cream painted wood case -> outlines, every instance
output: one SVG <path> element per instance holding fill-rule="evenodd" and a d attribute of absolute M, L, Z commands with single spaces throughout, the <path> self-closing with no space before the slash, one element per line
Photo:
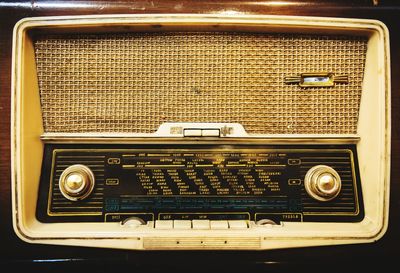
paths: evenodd
<path fill-rule="evenodd" d="M 31 243 L 147 250 L 164 249 L 238 249 L 256 250 L 373 242 L 383 237 L 388 225 L 390 156 L 390 93 L 389 34 L 385 24 L 374 20 L 333 18 L 210 14 L 199 15 L 179 14 L 158 15 L 122 15 L 23 18 L 15 27 L 13 45 L 12 102 L 12 197 L 14 230 L 21 239 Z M 104 158 L 96 162 L 107 169 L 100 170 L 84 161 L 92 155 Z M 114 164 L 121 164 L 120 178 L 109 176 Z M 154 204 L 135 212 L 141 198 Z M 335 152 L 346 154 L 350 161 L 331 161 L 339 158 Z M 179 205 L 163 204 L 164 200 L 179 200 Z M 74 163 L 58 163 L 59 158 L 67 158 Z M 315 157 L 311 165 L 306 164 L 310 156 Z M 246 205 L 229 203 L 246 200 Z M 348 209 L 350 217 L 340 213 Z M 118 156 L 107 156 L 110 151 Z M 201 199 L 207 203 L 195 203 Z"/>

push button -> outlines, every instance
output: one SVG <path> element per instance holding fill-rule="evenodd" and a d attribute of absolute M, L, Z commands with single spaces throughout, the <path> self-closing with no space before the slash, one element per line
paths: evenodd
<path fill-rule="evenodd" d="M 192 228 L 195 229 L 210 229 L 210 220 L 192 220 Z"/>
<path fill-rule="evenodd" d="M 184 137 L 201 137 L 202 135 L 202 130 L 200 129 L 184 129 Z"/>
<path fill-rule="evenodd" d="M 173 220 L 156 220 L 155 224 L 155 228 L 158 229 L 172 229 L 173 227 Z"/>
<path fill-rule="evenodd" d="M 247 222 L 243 220 L 231 220 L 227 223 L 229 224 L 229 228 L 232 229 L 247 229 L 248 227 Z"/>
<path fill-rule="evenodd" d="M 205 137 L 219 137 L 220 135 L 220 130 L 218 129 L 202 129 L 202 136 Z"/>
<path fill-rule="evenodd" d="M 224 220 L 217 220 L 213 221 L 210 221 L 210 225 L 211 229 L 227 229 L 229 228 L 228 221 Z"/>
<path fill-rule="evenodd" d="M 174 220 L 174 229 L 182 229 L 180 230 L 187 229 L 191 229 L 192 227 L 192 221 L 190 220 Z"/>

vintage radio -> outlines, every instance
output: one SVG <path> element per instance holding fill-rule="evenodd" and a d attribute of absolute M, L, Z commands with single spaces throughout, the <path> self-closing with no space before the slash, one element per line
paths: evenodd
<path fill-rule="evenodd" d="M 12 145 L 13 167 L 13 216 L 15 233 L 26 242 L 37 243 L 137 249 L 266 249 L 371 242 L 379 239 L 385 232 L 388 221 L 390 142 L 390 85 L 388 31 L 383 23 L 371 20 L 305 17 L 226 15 L 132 15 L 25 18 L 16 25 L 14 33 Z"/>

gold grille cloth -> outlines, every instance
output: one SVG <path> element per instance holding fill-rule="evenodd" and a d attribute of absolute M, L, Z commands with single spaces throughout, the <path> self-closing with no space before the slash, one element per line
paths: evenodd
<path fill-rule="evenodd" d="M 267 134 L 350 134 L 356 132 L 367 43 L 365 38 L 357 37 L 318 35 L 247 33 L 205 32 L 169 32 L 165 33 L 140 33 L 49 35 L 36 37 L 34 44 L 44 126 L 45 132 L 119 132 L 152 133 L 164 122 L 233 122 L 242 124 L 248 133 Z M 302 88 L 297 85 L 286 85 L 283 78 L 306 72 L 332 72 L 336 75 L 348 74 L 350 84 L 339 84 L 331 88 Z"/>

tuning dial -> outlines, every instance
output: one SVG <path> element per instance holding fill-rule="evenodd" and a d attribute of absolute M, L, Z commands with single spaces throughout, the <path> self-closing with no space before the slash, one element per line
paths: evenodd
<path fill-rule="evenodd" d="M 335 198 L 339 193 L 341 189 L 341 179 L 338 173 L 332 168 L 328 166 L 324 165 L 318 165 L 311 168 L 306 174 L 304 181 L 305 187 L 308 194 L 313 198 L 319 201 L 329 201 Z"/>
<path fill-rule="evenodd" d="M 77 165 L 73 165 L 65 169 L 61 174 L 59 181 L 59 188 L 63 196 L 71 201 L 75 201 L 82 200 L 89 196 L 93 189 L 94 188 L 95 180 L 93 172 L 86 166 L 78 164 Z"/>

